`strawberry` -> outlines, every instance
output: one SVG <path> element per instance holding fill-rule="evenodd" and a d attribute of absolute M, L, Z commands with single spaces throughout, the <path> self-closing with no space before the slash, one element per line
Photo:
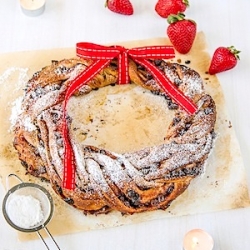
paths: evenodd
<path fill-rule="evenodd" d="M 106 7 L 112 11 L 116 13 L 117 13 L 125 15 L 132 15 L 133 13 L 133 7 L 130 1 L 128 0 L 106 0 L 105 7 Z"/>
<path fill-rule="evenodd" d="M 166 18 L 171 14 L 177 14 L 180 12 L 184 12 L 189 5 L 189 1 L 187 0 L 158 0 L 158 1 L 155 6 L 155 10 L 161 17 Z"/>
<path fill-rule="evenodd" d="M 240 59 L 239 56 L 240 51 L 236 50 L 233 45 L 229 47 L 218 47 L 215 51 L 212 58 L 209 69 L 208 73 L 212 75 L 214 74 L 228 70 L 234 68 L 237 64 L 238 59 Z"/>
<path fill-rule="evenodd" d="M 196 24 L 193 20 L 185 19 L 185 15 L 182 13 L 180 13 L 176 15 L 173 14 L 169 15 L 168 20 L 169 25 L 167 29 L 167 34 L 170 40 L 174 47 L 179 53 L 184 54 L 188 53 L 190 50 L 193 44 L 194 40 L 196 36 L 196 31 L 197 29 Z"/>

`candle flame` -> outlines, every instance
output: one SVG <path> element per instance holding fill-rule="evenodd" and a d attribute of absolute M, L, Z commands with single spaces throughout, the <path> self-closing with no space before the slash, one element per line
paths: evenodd
<path fill-rule="evenodd" d="M 199 241 L 197 237 L 193 237 L 192 240 L 192 249 L 195 249 L 196 246 L 199 245 Z"/>

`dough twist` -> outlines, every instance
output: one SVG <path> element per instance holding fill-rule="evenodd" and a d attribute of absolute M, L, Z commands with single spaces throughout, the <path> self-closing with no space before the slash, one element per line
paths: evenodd
<path fill-rule="evenodd" d="M 120 154 L 115 153 L 89 145 L 79 145 L 72 142 L 76 163 L 76 190 L 66 190 L 62 186 L 64 148 L 62 136 L 62 105 L 67 87 L 72 79 L 89 65 L 91 61 L 78 58 L 59 61 L 53 61 L 51 65 L 34 74 L 27 84 L 22 106 L 23 111 L 15 126 L 15 134 L 14 145 L 19 154 L 19 158 L 29 174 L 49 180 L 55 192 L 59 195 L 68 203 L 88 213 L 106 213 L 111 210 L 117 210 L 123 213 L 130 214 L 159 209 L 166 209 L 170 203 L 186 190 L 191 180 L 203 172 L 204 164 L 213 145 L 214 127 L 216 116 L 216 107 L 212 97 L 205 93 L 202 81 L 198 73 L 185 66 L 160 60 L 153 62 L 174 84 L 198 106 L 198 111 L 193 115 L 188 115 L 177 106 L 163 91 L 148 72 L 142 67 L 130 60 L 129 65 L 129 71 L 131 82 L 150 90 L 155 94 L 160 95 L 167 101 L 169 109 L 174 109 L 175 114 L 171 124 L 166 133 L 164 144 L 145 148 L 135 152 Z M 74 95 L 86 95 L 91 91 L 117 82 L 118 73 L 116 61 L 112 61 L 109 66 L 104 69 L 85 86 L 78 90 Z"/>

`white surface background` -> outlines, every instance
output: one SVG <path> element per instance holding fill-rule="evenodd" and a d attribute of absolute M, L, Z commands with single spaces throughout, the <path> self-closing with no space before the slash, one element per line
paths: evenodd
<path fill-rule="evenodd" d="M 164 36 L 167 25 L 166 20 L 159 17 L 154 10 L 155 0 L 132 0 L 135 12 L 133 16 L 124 16 L 116 14 L 104 8 L 104 0 L 47 0 L 45 13 L 38 17 L 27 17 L 21 11 L 18 0 L 0 0 L 0 53 L 19 51 L 69 47 L 74 47 L 76 42 L 83 41 L 89 41 L 97 43 L 115 43 L 120 41 L 144 39 Z M 128 249 L 143 249 L 148 250 L 159 249 L 181 250 L 183 237 L 188 230 L 195 228 L 202 228 L 211 234 L 215 242 L 214 250 L 250 250 L 250 208 L 221 212 L 146 222 L 135 225 L 126 226 L 65 236 L 55 237 L 62 249 L 70 250 L 109 249 L 121 250 Z M 250 92 L 250 27 L 249 14 L 250 0 L 189 0 L 191 6 L 186 12 L 186 16 L 195 20 L 198 25 L 198 31 L 204 31 L 208 44 L 208 50 L 211 54 L 219 46 L 228 46 L 233 45 L 241 51 L 241 59 L 236 68 L 230 71 L 218 74 L 219 79 L 225 93 L 227 107 L 240 144 L 249 180 L 250 180 L 250 114 L 249 110 L 250 102 L 249 96 Z M 33 241 L 26 243 L 19 242 L 13 229 L 9 227 L 0 213 L 0 250 L 25 250 L 44 249 L 41 241 Z M 0 185 L 0 194 L 1 202 L 5 192 Z"/>

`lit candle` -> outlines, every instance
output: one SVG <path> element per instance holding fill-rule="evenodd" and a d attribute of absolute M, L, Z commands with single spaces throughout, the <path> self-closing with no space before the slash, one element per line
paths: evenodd
<path fill-rule="evenodd" d="M 190 231 L 184 236 L 183 246 L 184 250 L 212 250 L 214 245 L 214 242 L 212 237 L 206 232 L 200 229 L 195 229 Z"/>
<path fill-rule="evenodd" d="M 44 12 L 45 8 L 45 0 L 20 0 L 20 2 L 21 8 L 24 14 L 30 16 L 36 16 L 40 15 Z"/>

